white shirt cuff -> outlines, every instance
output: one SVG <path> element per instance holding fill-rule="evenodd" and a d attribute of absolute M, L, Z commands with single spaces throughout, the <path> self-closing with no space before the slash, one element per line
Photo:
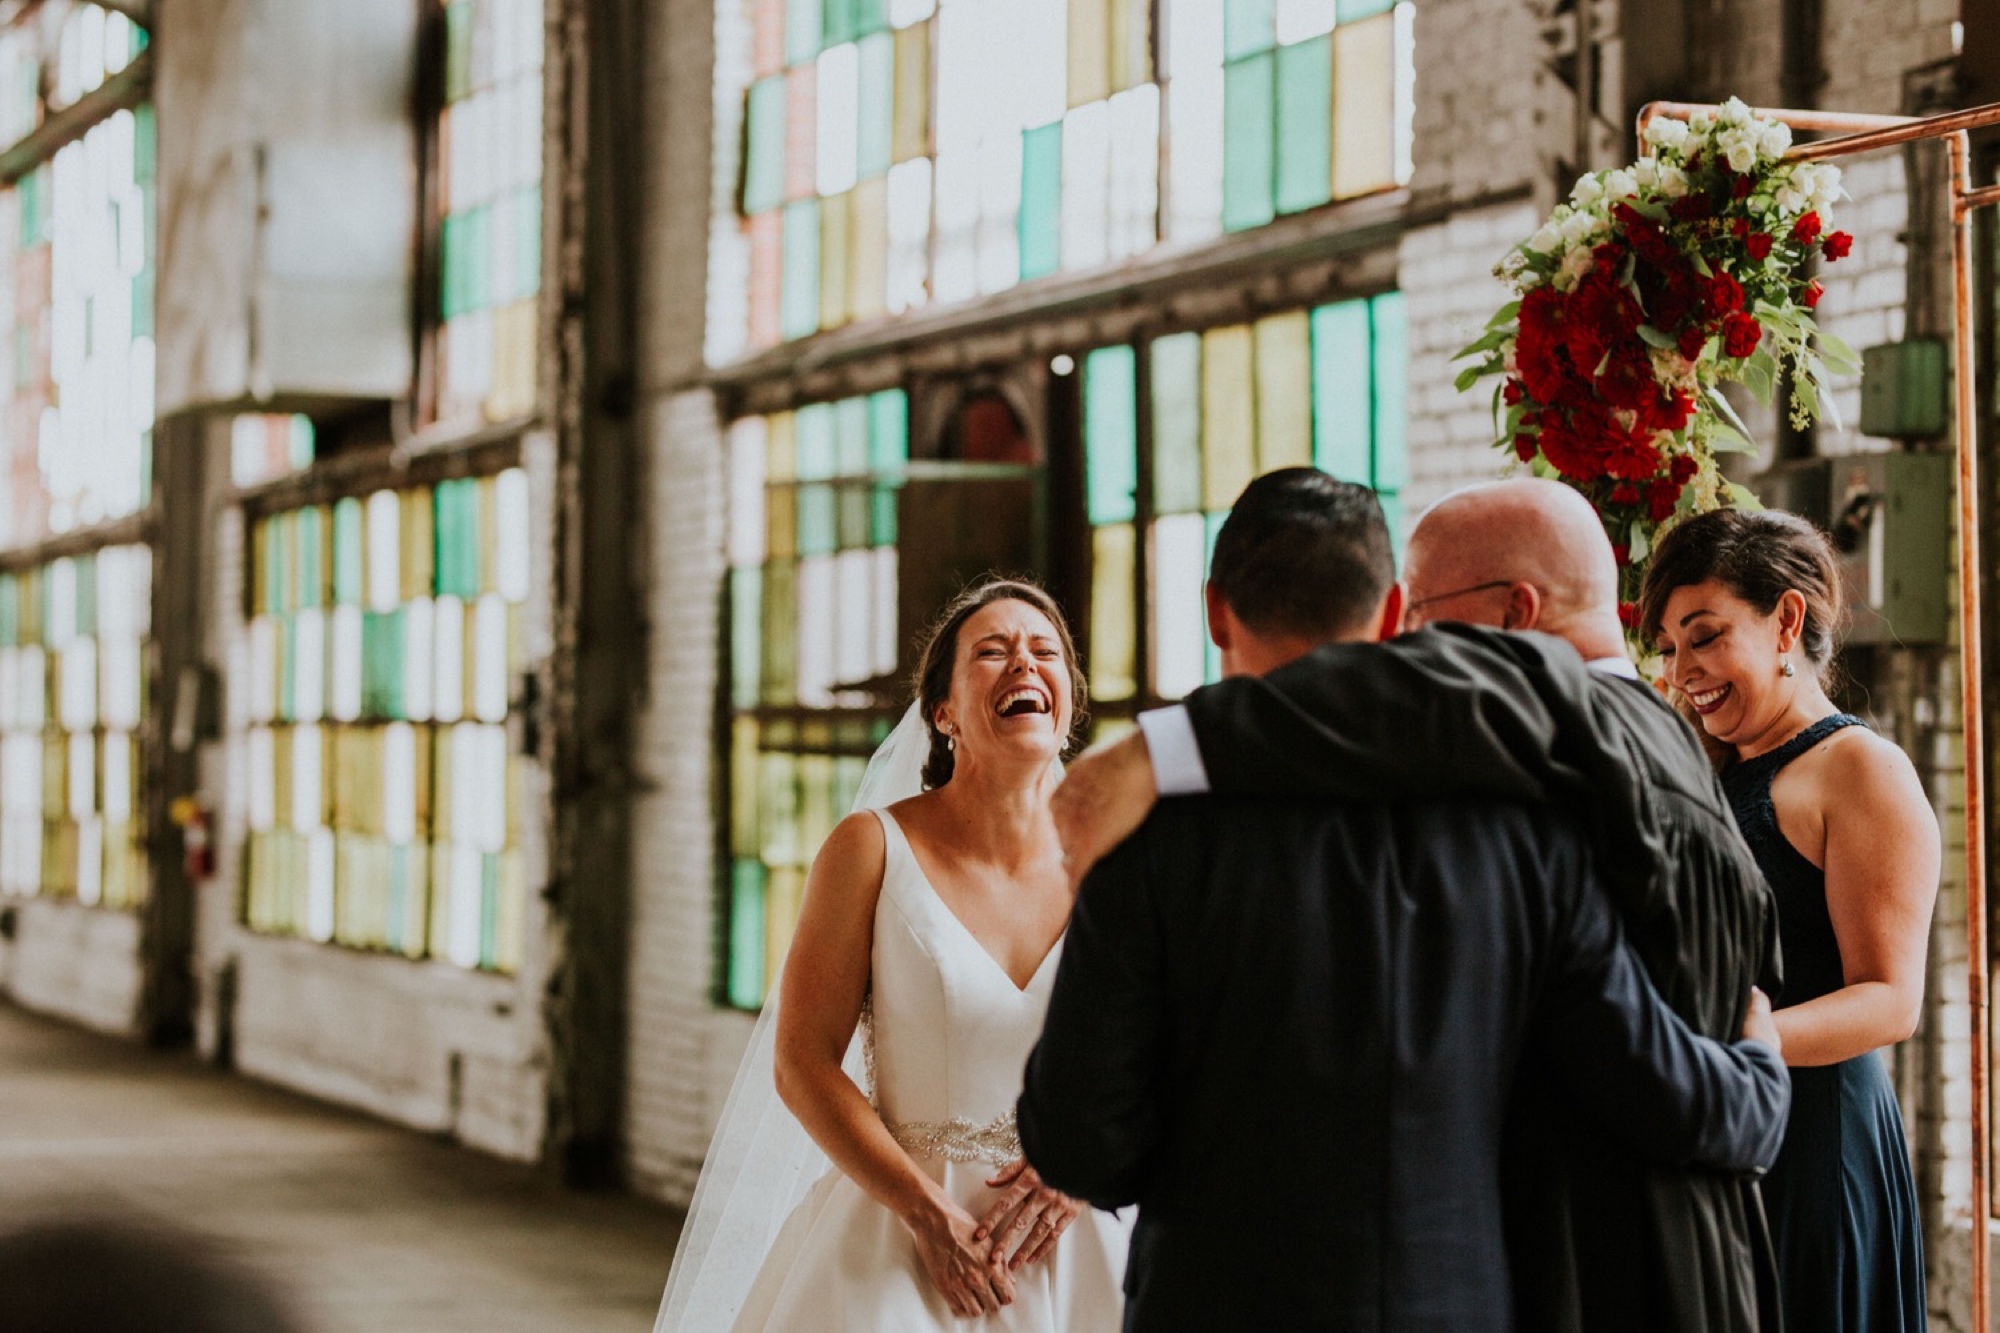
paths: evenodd
<path fill-rule="evenodd" d="M 1210 784 L 1190 716 L 1183 705 L 1174 705 L 1140 713 L 1136 721 L 1147 742 L 1159 796 L 1206 794 L 1210 791 Z"/>

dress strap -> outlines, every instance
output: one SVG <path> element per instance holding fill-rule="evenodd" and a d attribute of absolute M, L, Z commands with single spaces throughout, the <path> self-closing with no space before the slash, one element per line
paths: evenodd
<path fill-rule="evenodd" d="M 1863 719 L 1847 713 L 1836 713 L 1815 722 L 1773 750 L 1743 763 L 1745 767 L 1756 765 L 1768 770 L 1771 775 L 1836 732 L 1847 727 L 1867 725 Z"/>

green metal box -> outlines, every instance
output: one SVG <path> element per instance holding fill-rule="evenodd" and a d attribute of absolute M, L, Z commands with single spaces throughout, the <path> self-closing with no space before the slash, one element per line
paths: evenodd
<path fill-rule="evenodd" d="M 1896 439 L 1928 439 L 1942 435 L 1949 425 L 1949 388 L 1945 343 L 1934 339 L 1916 339 L 1864 349 L 1863 364 L 1860 431 L 1867 436 Z"/>

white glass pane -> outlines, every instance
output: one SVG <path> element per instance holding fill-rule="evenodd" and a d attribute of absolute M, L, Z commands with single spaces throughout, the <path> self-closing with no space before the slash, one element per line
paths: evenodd
<path fill-rule="evenodd" d="M 505 726 L 483 726 L 474 729 L 475 745 L 479 755 L 477 789 L 477 821 L 475 843 L 482 852 L 497 853 L 505 850 L 507 843 L 507 779 L 509 767 Z"/>
<path fill-rule="evenodd" d="M 889 0 L 889 15 L 892 26 L 898 28 L 906 27 L 929 17 L 936 9 L 937 0 Z"/>
<path fill-rule="evenodd" d="M 859 47 L 850 43 L 831 48 L 819 56 L 816 72 L 816 95 L 817 191 L 828 198 L 852 190 L 858 176 L 859 78 L 860 74 Z"/>
<path fill-rule="evenodd" d="M 134 635 L 141 631 L 133 621 L 132 591 L 135 581 L 133 548 L 111 547 L 98 551 L 95 562 L 97 633 L 101 640 Z"/>
<path fill-rule="evenodd" d="M 274 617 L 261 615 L 252 619 L 248 627 L 249 651 L 249 670 L 248 693 L 249 715 L 253 722 L 269 722 L 275 717 L 278 690 L 277 671 L 278 626 Z"/>
<path fill-rule="evenodd" d="M 66 806 L 71 819 L 81 819 L 93 815 L 96 809 L 96 743 L 94 735 L 88 732 L 69 735 L 67 747 L 67 781 Z"/>
<path fill-rule="evenodd" d="M 95 726 L 98 683 L 96 644 L 94 640 L 78 638 L 72 641 L 68 648 L 58 654 L 61 674 L 59 697 L 59 722 L 67 730 L 86 729 Z"/>
<path fill-rule="evenodd" d="M 1408 0 L 1403 0 L 1394 10 L 1394 51 L 1395 65 L 1393 101 L 1395 178 L 1398 184 L 1407 184 L 1413 175 L 1416 65 L 1414 47 L 1415 5 Z"/>
<path fill-rule="evenodd" d="M 291 667 L 294 689 L 293 716 L 302 721 L 319 721 L 325 715 L 327 695 L 326 666 L 326 619 L 323 611 L 308 608 L 298 612 L 294 621 L 294 640 L 296 657 Z"/>
<path fill-rule="evenodd" d="M 752 567 L 762 564 L 767 550 L 766 517 L 767 513 L 766 484 L 768 436 L 767 420 L 761 416 L 745 417 L 732 424 L 729 431 L 729 462 L 728 559 L 731 566 Z"/>
<path fill-rule="evenodd" d="M 981 293 L 999 292 L 1016 284 L 1020 277 L 1019 226 L 1022 185 L 1023 142 L 1020 133 L 1011 131 L 986 137 L 979 151 L 980 173 L 980 217 L 978 225 L 978 282 Z"/>
<path fill-rule="evenodd" d="M 77 569 L 75 559 L 58 559 L 48 568 L 48 622 L 43 626 L 44 640 L 49 647 L 62 652 L 77 636 Z"/>
<path fill-rule="evenodd" d="M 1332 30 L 1336 22 L 1337 0 L 1276 0 L 1275 19 L 1277 43 L 1287 45 L 1322 35 Z"/>
<path fill-rule="evenodd" d="M 941 147 L 936 160 L 936 210 L 931 294 L 940 302 L 960 301 L 978 294 L 977 240 L 979 221 L 979 160 L 977 147 L 948 151 Z"/>
<path fill-rule="evenodd" d="M 481 722 L 496 723 L 505 722 L 508 705 L 508 615 L 506 603 L 497 595 L 489 594 L 479 598 L 474 608 L 473 713 Z"/>
<path fill-rule="evenodd" d="M 876 656 L 871 612 L 874 588 L 874 553 L 867 549 L 843 551 L 836 556 L 837 612 L 836 679 L 844 685 L 866 680 L 873 675 Z"/>
<path fill-rule="evenodd" d="M 487 309 L 460 316 L 447 322 L 447 387 L 451 397 L 467 401 L 484 400 L 492 388 L 494 351 L 492 315 Z"/>
<path fill-rule="evenodd" d="M 835 562 L 832 556 L 813 556 L 799 561 L 797 600 L 798 620 L 797 671 L 799 703 L 809 707 L 831 707 L 836 664 L 835 643 L 835 621 L 836 579 Z"/>
<path fill-rule="evenodd" d="M 480 854 L 474 846 L 455 845 L 450 848 L 447 926 L 447 953 L 451 962 L 464 968 L 474 968 L 479 964 L 480 914 L 482 867 Z"/>
<path fill-rule="evenodd" d="M 1157 243 L 1158 171 L 1160 140 L 1158 85 L 1143 84 L 1111 98 L 1111 158 L 1108 249 L 1113 259 L 1135 256 Z"/>
<path fill-rule="evenodd" d="M 499 594 L 509 602 L 525 602 L 530 592 L 530 495 L 528 477 L 525 469 L 513 468 L 499 473 L 494 484 L 495 525 L 498 536 L 495 581 Z"/>
<path fill-rule="evenodd" d="M 306 840 L 307 864 L 307 932 L 310 938 L 320 942 L 327 942 L 333 939 L 335 928 L 335 873 L 337 843 L 331 830 L 320 828 L 309 834 Z"/>
<path fill-rule="evenodd" d="M 426 721 L 432 718 L 434 705 L 433 692 L 436 681 L 435 652 L 436 645 L 435 608 L 430 598 L 417 598 L 404 605 L 403 715 L 411 721 Z"/>
<path fill-rule="evenodd" d="M 77 865 L 76 893 L 79 903 L 88 906 L 98 905 L 102 898 L 103 868 L 103 826 L 96 817 L 80 819 L 76 832 L 78 860 Z"/>
<path fill-rule="evenodd" d="M 922 306 L 929 299 L 929 244 L 932 222 L 932 164 L 929 158 L 918 158 L 892 167 L 887 178 L 889 249 L 887 284 L 887 307 L 893 314 Z"/>
<path fill-rule="evenodd" d="M 133 738 L 124 732 L 112 731 L 105 735 L 102 770 L 102 810 L 106 822 L 118 826 L 126 823 L 132 818 L 133 766 Z"/>
<path fill-rule="evenodd" d="M 1169 239 L 1180 241 L 1207 239 L 1221 233 L 1224 149 L 1224 81 L 1221 69 L 1198 69 L 1173 78 L 1168 86 L 1167 137 L 1171 146 L 1169 162 L 1167 224 Z"/>
<path fill-rule="evenodd" d="M 1069 0 L 1019 0 L 1019 26 L 1021 42 L 1020 128 L 1027 129 L 1050 124 L 1062 118 L 1068 107 L 1067 77 Z"/>
<path fill-rule="evenodd" d="M 102 687 L 101 716 L 106 726 L 121 729 L 133 729 L 139 725 L 142 702 L 142 642 L 137 638 L 121 637 L 100 643 L 100 667 Z"/>
<path fill-rule="evenodd" d="M 880 676 L 894 675 L 899 667 L 898 657 L 901 640 L 898 621 L 899 584 L 897 551 L 893 546 L 874 549 L 870 554 L 874 564 L 873 674 Z"/>
<path fill-rule="evenodd" d="M 252 832 L 268 832 L 277 825 L 275 802 L 277 788 L 274 737 L 272 730 L 266 727 L 254 727 L 249 730 L 246 756 L 247 768 L 248 823 Z"/>
<path fill-rule="evenodd" d="M 23 728 L 38 731 L 46 726 L 47 718 L 48 674 L 47 657 L 44 649 L 37 645 L 30 645 L 21 649 L 18 678 L 18 721 Z"/>
<path fill-rule="evenodd" d="M 391 611 L 399 604 L 401 593 L 401 551 L 400 547 L 401 503 L 395 491 L 381 490 L 368 497 L 366 511 L 367 532 L 364 544 L 367 562 L 367 604 L 369 609 L 379 612 Z"/>
<path fill-rule="evenodd" d="M 433 679 L 432 716 L 440 722 L 457 722 L 464 714 L 465 626 L 465 609 L 462 600 L 452 596 L 442 596 L 435 601 L 435 653 Z"/>
<path fill-rule="evenodd" d="M 1092 268 L 1103 264 L 1107 259 L 1110 197 L 1110 111 L 1107 103 L 1099 102 L 1077 108 L 1065 117 L 1062 141 L 1061 256 L 1064 269 Z"/>
<path fill-rule="evenodd" d="M 292 792 L 291 827 L 304 833 L 319 828 L 324 824 L 324 792 L 323 733 L 317 725 L 302 725 L 291 728 Z"/>
<path fill-rule="evenodd" d="M 383 732 L 382 823 L 385 838 L 394 845 L 407 845 L 415 841 L 417 798 L 416 730 L 406 722 L 389 724 Z"/>
<path fill-rule="evenodd" d="M 1163 517 L 1153 524 L 1153 604 L 1150 610 L 1154 641 L 1155 689 L 1162 698 L 1177 699 L 1203 684 L 1206 643 L 1203 596 L 1206 551 L 1205 518 L 1200 512 Z"/>
<path fill-rule="evenodd" d="M 451 746 L 452 783 L 451 808 L 445 814 L 449 840 L 461 847 L 476 847 L 479 835 L 483 794 L 481 768 L 485 758 L 480 739 L 481 727 L 468 721 L 449 728 L 447 743 Z"/>
<path fill-rule="evenodd" d="M 1165 0 L 1164 76 L 1170 83 L 1187 75 L 1206 70 L 1220 72 L 1224 49 L 1224 0 Z"/>
<path fill-rule="evenodd" d="M 329 661 L 329 714 L 334 721 L 351 722 L 360 716 L 363 691 L 363 613 L 358 605 L 342 605 L 334 608 L 331 614 Z"/>

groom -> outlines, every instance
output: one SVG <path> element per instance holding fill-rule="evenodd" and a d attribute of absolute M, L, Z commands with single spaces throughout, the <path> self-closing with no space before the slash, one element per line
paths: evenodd
<path fill-rule="evenodd" d="M 1767 1008 L 1753 1006 L 1749 1040 L 1728 1048 L 1694 1036 L 1665 1009 L 1626 948 L 1577 824 L 1546 808 L 1474 799 L 1379 804 L 1199 797 L 1170 801 L 1084 883 L 1018 1113 L 1024 1150 L 1050 1186 L 1106 1206 L 1141 1204 L 1128 1275 L 1127 1329 L 1305 1328 L 1497 1332 L 1514 1328 L 1501 1216 L 1500 1143 L 1518 1066 L 1533 1057 L 1565 1079 L 1573 1102 L 1660 1160 L 1742 1172 L 1768 1164 L 1782 1130 L 1788 1090 Z M 1219 535 L 1209 589 L 1212 631 L 1231 674 L 1272 671 L 1328 640 L 1370 641 L 1401 619 L 1386 531 L 1373 495 L 1307 469 L 1291 469 L 1253 482 Z"/>
<path fill-rule="evenodd" d="M 1408 571 L 1411 627 L 1430 626 L 1381 647 L 1330 645 L 1262 678 L 1241 677 L 1197 691 L 1182 706 L 1141 716 L 1144 733 L 1102 748 L 1074 764 L 1055 802 L 1073 867 L 1080 869 L 1136 826 L 1161 790 L 1330 798 L 1472 792 L 1557 801 L 1584 814 L 1623 928 L 1655 987 L 1694 1029 L 1714 1038 L 1731 1034 L 1753 981 L 1776 991 L 1775 907 L 1693 731 L 1633 672 L 1618 619 L 1616 563 L 1596 512 L 1572 489 L 1550 481 L 1523 479 L 1466 488 L 1426 511 L 1410 536 Z M 1522 1328 L 1561 1333 L 1640 1329 L 1664 1333 L 1778 1333 L 1775 1262 L 1755 1182 L 1651 1164 L 1580 1115 L 1546 1078 L 1524 1078 L 1511 1125 L 1508 1205 L 1517 1317 Z"/>

